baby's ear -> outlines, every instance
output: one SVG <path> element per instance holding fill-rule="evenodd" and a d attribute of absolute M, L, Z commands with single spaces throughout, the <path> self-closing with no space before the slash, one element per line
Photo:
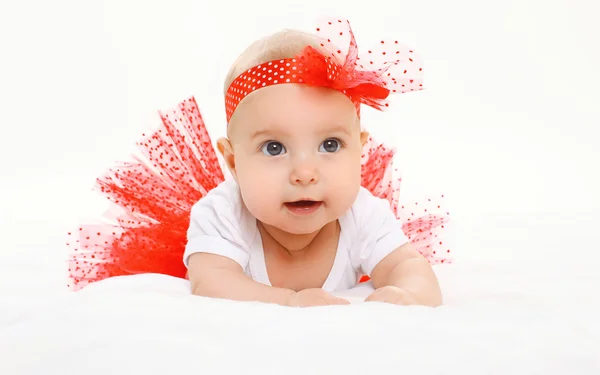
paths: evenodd
<path fill-rule="evenodd" d="M 365 144 L 368 140 L 370 135 L 369 132 L 365 131 L 362 131 L 360 135 L 361 146 L 364 146 Z"/>
<path fill-rule="evenodd" d="M 223 157 L 226 164 L 233 177 L 237 180 L 235 165 L 235 158 L 232 145 L 228 138 L 223 137 L 218 139 L 217 144 L 217 148 Z"/>

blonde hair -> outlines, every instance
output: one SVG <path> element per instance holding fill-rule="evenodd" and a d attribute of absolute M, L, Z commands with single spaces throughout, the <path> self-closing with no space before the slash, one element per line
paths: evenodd
<path fill-rule="evenodd" d="M 253 67 L 269 61 L 280 59 L 293 58 L 302 52 L 309 45 L 322 52 L 325 51 L 320 38 L 315 35 L 291 29 L 286 29 L 264 37 L 254 42 L 245 50 L 241 54 L 234 62 L 227 75 L 224 84 L 224 93 L 226 93 L 232 82 L 241 74 L 245 71 Z"/>

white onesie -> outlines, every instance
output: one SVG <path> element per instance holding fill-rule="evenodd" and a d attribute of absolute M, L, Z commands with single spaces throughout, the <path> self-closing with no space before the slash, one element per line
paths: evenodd
<path fill-rule="evenodd" d="M 244 206 L 237 181 L 230 179 L 217 186 L 193 206 L 183 262 L 187 268 L 189 255 L 200 252 L 222 255 L 236 261 L 244 270 L 245 274 L 261 284 L 271 285 L 267 273 L 260 232 L 257 227 L 256 220 Z M 385 257 L 403 244 L 407 243 L 408 239 L 402 229 L 402 223 L 394 215 L 387 200 L 375 197 L 366 189 L 361 187 L 357 198 L 349 211 L 339 219 L 341 230 L 335 259 L 331 270 L 322 288 L 328 292 L 343 291 L 355 287 L 362 275 L 370 275 L 375 266 Z"/>

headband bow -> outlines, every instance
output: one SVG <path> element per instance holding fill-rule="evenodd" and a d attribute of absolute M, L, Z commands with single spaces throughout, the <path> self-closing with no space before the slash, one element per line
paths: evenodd
<path fill-rule="evenodd" d="M 420 58 L 412 50 L 396 41 L 382 41 L 364 54 L 359 55 L 356 40 L 348 20 L 338 19 L 326 19 L 315 29 L 319 38 L 321 50 L 308 45 L 300 55 L 290 58 L 270 61 L 253 67 L 236 77 L 228 89 L 225 98 L 227 121 L 228 122 L 239 104 L 247 95 L 260 88 L 282 83 L 299 83 L 313 86 L 330 88 L 344 93 L 355 105 L 358 112 L 362 104 L 381 110 L 389 105 L 386 99 L 391 94 L 423 90 L 423 70 Z M 348 46 L 344 52 L 341 46 Z"/>

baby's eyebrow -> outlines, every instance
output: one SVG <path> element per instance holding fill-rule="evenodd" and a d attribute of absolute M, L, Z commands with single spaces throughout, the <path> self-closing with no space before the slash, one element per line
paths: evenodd
<path fill-rule="evenodd" d="M 320 132 L 325 134 L 328 133 L 333 133 L 337 132 L 339 133 L 343 133 L 349 136 L 351 136 L 351 132 L 348 128 L 348 126 L 342 125 L 332 125 L 334 126 L 323 127 L 323 130 Z"/>
<path fill-rule="evenodd" d="M 251 134 L 251 140 L 252 140 L 259 137 L 272 135 L 275 133 L 271 130 L 267 129 L 262 129 L 256 131 Z"/>

